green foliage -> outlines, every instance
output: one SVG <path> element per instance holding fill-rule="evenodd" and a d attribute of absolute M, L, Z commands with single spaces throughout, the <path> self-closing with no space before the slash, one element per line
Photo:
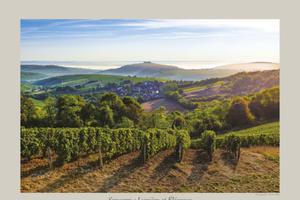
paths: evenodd
<path fill-rule="evenodd" d="M 279 144 L 280 139 L 279 134 L 279 122 L 272 122 L 274 123 L 269 123 L 250 128 L 245 129 L 237 131 L 233 131 L 223 134 L 217 135 L 216 138 L 216 147 L 219 148 L 223 148 L 224 139 L 229 135 L 234 135 L 239 137 L 241 141 L 241 147 L 259 146 L 263 145 L 270 146 L 278 146 Z M 202 145 L 201 138 L 197 139 L 192 140 L 191 144 L 191 148 L 196 149 L 202 148 L 201 145 Z"/>
<path fill-rule="evenodd" d="M 171 123 L 168 119 L 168 115 L 166 110 L 165 107 L 160 107 L 160 108 L 144 116 L 144 120 L 142 121 L 141 122 L 140 127 L 141 125 L 142 129 L 155 128 L 162 129 L 166 129 L 171 127 Z"/>
<path fill-rule="evenodd" d="M 193 103 L 193 102 L 186 99 L 178 92 L 180 91 L 169 91 L 165 93 L 165 97 L 172 100 L 177 102 L 185 108 L 188 109 L 194 109 L 196 108 L 196 104 Z"/>
<path fill-rule="evenodd" d="M 250 111 L 249 107 L 248 106 L 248 102 L 246 98 L 241 97 L 237 97 L 232 100 L 227 116 L 227 119 L 228 123 L 232 125 L 233 127 L 237 126 L 241 126 L 253 123 L 255 118 L 254 117 Z"/>
<path fill-rule="evenodd" d="M 58 143 L 57 137 L 57 129 L 53 128 L 35 128 L 36 132 L 36 133 L 35 137 L 38 138 L 40 149 L 42 152 L 44 157 L 46 154 L 48 146 L 51 149 L 55 149 Z M 25 129 L 29 131 L 32 129 Z M 21 132 L 22 134 L 22 131 Z M 22 139 L 22 136 L 21 137 Z"/>
<path fill-rule="evenodd" d="M 238 160 L 240 156 L 240 153 L 241 141 L 240 137 L 232 134 L 225 136 L 224 141 L 223 139 L 223 143 L 222 145 L 225 150 L 233 154 L 235 158 L 236 159 Z"/>
<path fill-rule="evenodd" d="M 224 122 L 222 123 L 218 116 L 214 114 L 206 112 L 202 112 L 198 114 L 197 118 L 192 121 L 192 127 L 191 134 L 199 137 L 200 136 L 199 133 L 201 133 L 207 130 L 212 130 L 217 131 L 222 130 L 224 126 Z"/>
<path fill-rule="evenodd" d="M 90 140 L 89 135 L 89 129 L 87 128 L 81 128 L 79 132 L 79 145 L 80 151 L 81 153 L 88 152 L 89 150 L 89 138 Z"/>
<path fill-rule="evenodd" d="M 125 115 L 131 120 L 135 122 L 138 122 L 141 116 L 142 112 L 142 108 L 140 104 L 133 98 L 128 96 L 127 96 L 122 99 L 124 104 L 125 104 Z"/>
<path fill-rule="evenodd" d="M 241 146 L 245 147 L 256 146 L 260 146 L 264 145 L 271 146 L 279 146 L 280 142 L 279 143 L 280 139 L 278 134 L 259 134 L 261 135 L 256 135 L 240 136 L 241 140 Z"/>
<path fill-rule="evenodd" d="M 177 91 L 178 90 L 178 86 L 176 82 L 168 82 L 166 83 L 165 83 L 162 89 L 163 89 L 164 93 L 167 93 L 171 91 Z"/>
<path fill-rule="evenodd" d="M 187 131 L 183 130 L 181 130 L 176 133 L 177 136 L 176 141 L 176 153 L 178 162 L 181 162 L 183 158 L 184 152 L 184 151 L 190 147 L 191 142 L 190 137 Z"/>
<path fill-rule="evenodd" d="M 85 104 L 85 102 L 83 98 L 79 96 L 71 95 L 63 95 L 58 98 L 56 108 L 57 106 L 57 123 L 59 127 L 79 127 L 83 125 L 83 121 L 80 117 L 80 113 L 82 108 Z"/>
<path fill-rule="evenodd" d="M 116 128 L 132 128 L 134 127 L 134 123 L 133 121 L 126 117 L 122 117 L 121 121 L 116 126 Z"/>
<path fill-rule="evenodd" d="M 104 107 L 107 109 L 108 107 L 112 110 L 113 114 L 113 120 L 116 122 L 120 122 L 118 121 L 122 119 L 120 118 L 126 114 L 125 105 L 121 98 L 116 94 L 114 93 L 107 93 L 103 95 L 99 103 L 100 105 L 98 106 L 103 107 Z"/>
<path fill-rule="evenodd" d="M 105 85 L 112 83 L 120 84 L 124 81 L 128 80 L 134 83 L 136 83 L 146 81 L 163 81 L 163 79 L 150 77 L 135 77 L 123 76 L 95 74 L 76 74 L 72 75 L 69 75 L 57 76 L 44 79 L 35 82 L 36 85 L 52 87 L 65 86 L 83 85 L 89 83 L 94 83 L 89 85 L 94 87 L 98 84 Z"/>
<path fill-rule="evenodd" d="M 80 112 L 80 115 L 84 125 L 86 126 L 90 126 L 95 124 L 96 122 L 95 118 L 96 114 L 96 109 L 95 105 L 94 105 L 91 103 L 86 103 L 82 108 Z"/>
<path fill-rule="evenodd" d="M 71 142 L 72 137 L 72 133 L 65 129 L 61 129 L 58 133 L 58 141 L 59 141 L 56 148 L 56 152 L 58 156 L 57 158 L 57 162 L 61 165 L 62 165 L 66 162 L 69 162 L 71 159 L 71 154 L 72 140 Z"/>
<path fill-rule="evenodd" d="M 34 101 L 33 99 L 22 95 L 21 98 L 21 126 L 30 127 L 36 126 L 39 125 L 41 117 L 41 112 L 39 112 L 38 108 L 35 106 Z"/>
<path fill-rule="evenodd" d="M 182 145 L 184 149 L 188 149 L 190 147 L 191 143 L 191 141 L 190 136 L 186 130 L 180 130 L 178 131 L 177 132 L 177 138 L 176 142 L 178 146 L 178 144 L 182 144 Z"/>
<path fill-rule="evenodd" d="M 183 116 L 176 116 L 174 120 L 173 119 L 172 128 L 179 129 L 184 129 L 186 126 L 186 122 Z"/>
<path fill-rule="evenodd" d="M 101 127 L 102 126 L 106 126 L 111 127 L 113 126 L 115 122 L 114 123 L 113 110 L 108 106 L 110 105 L 103 105 L 99 110 L 96 118 L 97 120 Z"/>
<path fill-rule="evenodd" d="M 279 119 L 279 103 L 280 101 L 279 88 L 277 87 L 273 88 L 264 90 L 263 91 L 256 94 L 255 95 L 252 99 L 249 105 L 249 109 L 250 108 L 252 113 L 258 118 L 262 120 L 271 119 Z"/>
<path fill-rule="evenodd" d="M 56 105 L 56 99 L 52 97 L 48 97 L 45 101 L 44 109 L 46 113 L 45 120 L 44 119 L 45 123 L 44 124 L 49 127 L 54 127 L 56 124 L 56 116 L 57 112 Z"/>
<path fill-rule="evenodd" d="M 144 150 L 144 148 L 141 149 L 144 155 L 146 160 L 152 157 L 159 152 L 163 150 L 175 147 L 176 143 L 176 135 L 170 134 L 167 131 L 153 128 L 155 129 L 151 129 L 147 130 L 143 137 L 143 145 L 146 145 L 146 149 L 145 147 L 146 152 L 143 152 Z"/>
<path fill-rule="evenodd" d="M 215 132 L 210 130 L 207 130 L 205 131 L 201 134 L 201 140 L 202 144 L 201 145 L 203 150 L 204 150 L 208 153 L 209 159 L 211 162 L 213 154 L 216 147 L 216 136 Z"/>
<path fill-rule="evenodd" d="M 37 130 L 38 129 L 29 129 L 21 128 L 21 156 L 30 160 L 31 157 L 39 153 L 40 151 L 40 143 L 37 137 L 36 138 Z"/>
<path fill-rule="evenodd" d="M 97 152 L 100 143 L 105 158 L 111 159 L 116 156 L 135 151 L 140 149 L 144 133 L 137 129 L 128 129 L 122 128 L 118 129 L 98 128 L 89 127 L 87 128 L 28 128 L 30 129 L 22 128 L 21 131 L 21 156 L 30 159 L 34 154 L 35 156 L 49 147 L 57 154 L 57 160 L 58 164 L 63 164 L 77 159 L 81 156 L 90 152 Z"/>

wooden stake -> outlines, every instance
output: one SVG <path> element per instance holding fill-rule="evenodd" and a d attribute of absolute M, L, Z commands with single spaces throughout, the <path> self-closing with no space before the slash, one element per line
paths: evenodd
<path fill-rule="evenodd" d="M 52 169 L 52 165 L 51 152 L 51 148 L 49 147 L 47 147 L 47 154 L 49 166 L 50 169 Z"/>
<path fill-rule="evenodd" d="M 147 147 L 145 142 L 143 145 L 143 163 L 145 163 L 147 158 Z"/>
<path fill-rule="evenodd" d="M 99 155 L 99 168 L 102 169 L 103 167 L 102 153 L 101 148 L 101 143 L 99 143 L 99 147 L 98 151 Z"/>

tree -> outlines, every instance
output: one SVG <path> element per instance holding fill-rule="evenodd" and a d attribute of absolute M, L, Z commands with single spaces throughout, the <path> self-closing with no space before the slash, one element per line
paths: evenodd
<path fill-rule="evenodd" d="M 25 96 L 21 96 L 21 126 L 30 127 L 39 125 L 37 124 L 38 122 L 39 117 L 38 115 L 38 111 L 33 101 L 33 99 Z"/>
<path fill-rule="evenodd" d="M 95 121 L 94 121 L 96 113 L 96 107 L 91 103 L 86 103 L 82 108 L 80 114 L 82 120 L 84 125 L 87 126 L 94 124 Z"/>
<path fill-rule="evenodd" d="M 85 104 L 85 102 L 83 98 L 79 96 L 71 95 L 64 95 L 60 97 L 59 97 L 57 101 L 56 108 L 57 106 L 57 115 L 56 117 L 58 126 L 63 127 L 79 127 L 83 125 L 83 121 L 82 121 L 80 116 L 81 110 Z"/>
<path fill-rule="evenodd" d="M 105 93 L 101 98 L 99 105 L 101 107 L 106 105 L 110 106 L 108 107 L 113 110 L 114 117 L 114 121 L 117 122 L 118 122 L 121 120 L 122 116 L 124 116 L 126 112 L 125 107 L 125 106 L 122 100 L 117 94 L 113 93 Z"/>
<path fill-rule="evenodd" d="M 134 122 L 128 118 L 126 117 L 122 117 L 121 121 L 115 126 L 118 128 L 133 128 L 134 126 Z"/>
<path fill-rule="evenodd" d="M 262 120 L 267 119 L 278 119 L 279 117 L 279 102 L 280 104 L 279 88 L 277 87 L 273 88 L 264 90 L 263 91 L 256 94 L 252 99 L 249 105 L 251 111 L 257 118 Z"/>
<path fill-rule="evenodd" d="M 232 100 L 230 107 L 228 111 L 227 118 L 228 123 L 234 127 L 235 126 L 241 126 L 245 125 L 250 124 L 254 121 L 254 117 L 250 111 L 249 107 L 248 106 L 248 101 L 243 97 L 237 97 Z"/>
<path fill-rule="evenodd" d="M 122 99 L 125 106 L 125 114 L 127 117 L 135 122 L 138 122 L 141 116 L 142 111 L 142 107 L 141 106 L 134 98 L 127 96 Z"/>
<path fill-rule="evenodd" d="M 145 119 L 142 124 L 142 126 L 148 128 L 152 128 L 165 129 L 170 128 L 170 123 L 167 118 L 167 114 L 166 109 L 165 107 L 160 107 L 160 108 L 154 111 L 145 117 Z"/>
<path fill-rule="evenodd" d="M 48 97 L 45 101 L 44 109 L 46 114 L 45 119 L 45 125 L 49 127 L 54 127 L 56 124 L 56 117 L 57 111 L 56 106 L 56 102 L 55 98 L 51 97 Z"/>
<path fill-rule="evenodd" d="M 113 117 L 114 115 L 113 110 L 107 105 L 103 105 L 105 106 L 102 106 L 99 110 L 97 114 L 97 118 L 96 118 L 98 122 L 101 125 L 99 126 L 104 126 L 113 127 L 114 123 L 114 117 Z"/>

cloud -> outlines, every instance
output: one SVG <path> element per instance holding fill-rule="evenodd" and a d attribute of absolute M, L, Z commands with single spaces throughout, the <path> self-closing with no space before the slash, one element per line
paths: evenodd
<path fill-rule="evenodd" d="M 227 20 L 227 19 L 218 20 L 212 19 L 214 20 L 188 19 L 181 19 L 179 20 L 145 20 L 138 22 L 132 22 L 120 24 L 119 26 L 136 27 L 147 29 L 175 28 L 215 28 L 248 29 L 254 29 L 263 31 L 268 32 L 279 33 L 279 20 L 259 20 L 237 19 L 231 19 Z"/>

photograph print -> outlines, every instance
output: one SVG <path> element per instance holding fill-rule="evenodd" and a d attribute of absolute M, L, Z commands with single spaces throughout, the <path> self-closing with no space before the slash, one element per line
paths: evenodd
<path fill-rule="evenodd" d="M 21 103 L 20 116 L 20 192 L 25 193 L 201 193 L 279 193 L 280 183 L 279 85 L 280 65 L 279 50 L 279 20 L 273 19 L 110 19 L 20 19 L 20 26 L 20 99 Z"/>

